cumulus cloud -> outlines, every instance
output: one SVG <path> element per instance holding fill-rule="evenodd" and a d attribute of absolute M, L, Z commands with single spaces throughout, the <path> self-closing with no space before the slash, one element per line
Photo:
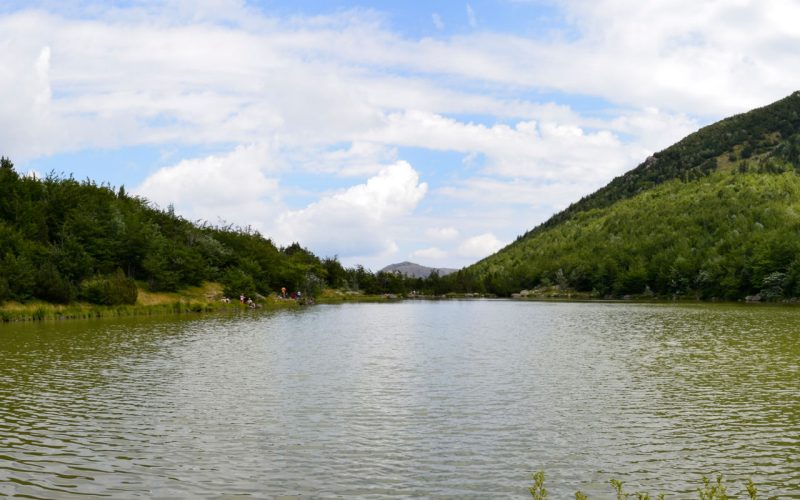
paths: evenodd
<path fill-rule="evenodd" d="M 276 229 L 277 240 L 285 243 L 299 241 L 323 255 L 337 254 L 345 260 L 350 257 L 378 255 L 389 256 L 395 253 L 398 247 L 394 239 L 398 229 L 396 225 L 401 218 L 412 213 L 428 190 L 427 184 L 420 181 L 418 173 L 407 162 L 399 161 L 383 169 L 364 183 L 324 197 L 302 209 L 284 213 L 277 219 Z"/>
<path fill-rule="evenodd" d="M 191 219 L 202 219 L 212 223 L 231 222 L 263 229 L 263 221 L 281 209 L 277 179 L 265 175 L 270 168 L 271 157 L 269 148 L 263 144 L 238 147 L 226 154 L 183 160 L 174 165 L 160 169 L 146 178 L 134 191 L 163 207 L 173 203 L 178 211 Z"/>
<path fill-rule="evenodd" d="M 460 244 L 457 251 L 460 256 L 477 259 L 485 257 L 503 248 L 507 243 L 501 241 L 493 234 L 489 232 L 472 237 L 467 239 Z"/>
<path fill-rule="evenodd" d="M 543 179 L 584 179 L 588 177 L 606 180 L 621 172 L 642 156 L 643 151 L 640 146 L 627 146 L 610 130 L 587 131 L 576 125 L 548 122 L 522 121 L 513 125 L 499 124 L 491 126 L 462 122 L 437 114 L 414 110 L 386 115 L 382 125 L 363 135 L 365 139 L 377 142 L 429 148 L 434 150 L 457 151 L 469 154 L 482 153 L 488 159 L 487 172 L 510 177 L 531 177 Z"/>
<path fill-rule="evenodd" d="M 453 240 L 459 236 L 459 231 L 455 228 L 451 226 L 446 227 L 432 227 L 425 230 L 425 234 L 428 238 L 436 240 L 445 241 Z"/>
<path fill-rule="evenodd" d="M 420 260 L 424 262 L 429 261 L 435 261 L 444 259 L 448 256 L 447 252 L 437 247 L 428 247 L 430 248 L 421 249 L 413 251 L 410 255 L 411 259 Z"/>

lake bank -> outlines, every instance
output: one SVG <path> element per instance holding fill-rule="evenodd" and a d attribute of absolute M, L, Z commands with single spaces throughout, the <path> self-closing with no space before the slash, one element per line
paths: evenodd
<path fill-rule="evenodd" d="M 215 283 L 206 284 L 179 292 L 155 293 L 140 290 L 137 304 L 109 306 L 84 303 L 58 304 L 36 301 L 26 303 L 8 302 L 0 305 L 0 324 L 35 321 L 57 321 L 80 319 L 225 313 L 252 309 L 247 305 L 235 300 L 225 303 L 221 301 L 221 286 Z M 783 306 L 792 307 L 797 306 L 798 302 L 705 301 L 687 297 L 672 298 L 633 297 L 625 298 L 597 298 L 585 293 L 554 293 L 507 297 L 472 294 L 420 295 L 399 295 L 389 294 L 373 295 L 335 290 L 324 290 L 312 304 L 331 305 L 353 303 L 384 303 L 404 301 L 494 300 L 506 301 L 556 303 L 607 303 L 665 305 L 742 305 L 778 307 Z M 269 311 L 298 308 L 307 305 L 303 302 L 292 299 L 282 299 L 275 295 L 258 300 L 256 309 Z"/>
<path fill-rule="evenodd" d="M 222 301 L 222 287 L 217 283 L 205 283 L 201 286 L 188 288 L 179 292 L 149 292 L 140 288 L 136 303 L 129 305 L 117 305 L 109 306 L 78 302 L 69 304 L 57 304 L 40 301 L 33 301 L 25 303 L 10 302 L 0 305 L 0 323 L 8 323 L 34 321 L 58 321 L 76 319 L 107 318 L 185 314 L 220 313 L 247 310 L 248 306 L 237 301 L 226 303 Z M 295 300 L 280 300 L 269 297 L 259 302 L 259 309 L 273 310 L 299 307 Z"/>
<path fill-rule="evenodd" d="M 305 301 L 288 298 L 284 299 L 275 294 L 265 297 L 258 297 L 253 308 L 234 299 L 227 302 L 223 300 L 222 284 L 207 282 L 199 286 L 185 289 L 178 292 L 151 292 L 139 286 L 136 304 L 107 306 L 80 302 L 68 304 L 56 304 L 38 300 L 25 303 L 11 302 L 0 304 L 0 324 L 35 321 L 58 321 L 74 319 L 108 318 L 146 316 L 158 316 L 180 314 L 213 314 L 255 309 L 269 311 L 298 308 L 307 305 Z M 315 298 L 312 304 L 377 303 L 382 303 L 401 300 L 405 297 L 390 294 L 371 295 L 357 292 L 326 289 Z"/>

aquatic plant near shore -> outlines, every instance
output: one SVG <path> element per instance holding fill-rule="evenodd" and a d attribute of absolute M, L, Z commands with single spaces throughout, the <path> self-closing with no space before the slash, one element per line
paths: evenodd
<path fill-rule="evenodd" d="M 544 486 L 544 480 L 545 476 L 543 471 L 538 471 L 532 474 L 532 478 L 534 482 L 533 486 L 529 488 L 531 494 L 534 500 L 546 500 L 548 494 L 546 489 Z"/>
<path fill-rule="evenodd" d="M 731 498 L 727 492 L 727 486 L 724 484 L 722 475 L 718 475 L 715 483 L 705 476 L 702 476 L 703 487 L 698 490 L 700 500 L 728 500 Z M 544 484 L 545 475 L 543 471 L 538 471 L 532 474 L 534 484 L 528 489 L 535 500 L 546 500 L 548 494 Z M 638 500 L 651 500 L 650 494 L 646 492 L 637 492 L 634 494 L 625 492 L 623 487 L 624 483 L 617 479 L 611 479 L 609 482 L 616 493 L 616 500 L 626 500 L 634 496 Z M 757 493 L 757 489 L 752 479 L 749 479 L 745 487 L 750 499 L 751 500 L 756 500 Z M 588 497 L 583 492 L 579 491 L 575 493 L 575 500 L 587 500 Z M 662 493 L 655 497 L 656 500 L 665 500 L 666 496 Z"/>

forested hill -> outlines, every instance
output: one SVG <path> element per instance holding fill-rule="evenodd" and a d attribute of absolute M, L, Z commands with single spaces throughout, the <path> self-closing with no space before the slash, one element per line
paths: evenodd
<path fill-rule="evenodd" d="M 278 249 L 270 240 L 251 230 L 193 223 L 175 214 L 171 208 L 164 210 L 152 206 L 145 200 L 108 186 L 51 175 L 43 179 L 20 176 L 7 158 L 0 159 L 0 303 L 6 300 L 25 301 L 34 298 L 61 303 L 79 300 L 103 304 L 134 303 L 138 285 L 156 291 L 174 291 L 206 281 L 221 282 L 229 295 L 265 295 L 283 286 L 291 290 L 301 290 L 327 283 L 338 285 L 346 274 L 336 259 L 320 259 L 297 244 Z"/>
<path fill-rule="evenodd" d="M 800 297 L 800 98 L 800 91 L 778 102 L 710 125 L 647 159 L 644 163 L 558 214 L 497 253 L 449 277 L 451 287 L 458 291 L 482 291 L 506 295 L 522 289 L 549 286 L 591 293 L 595 296 L 648 295 L 736 299 L 755 294 L 772 298 Z"/>
<path fill-rule="evenodd" d="M 694 180 L 735 163 L 750 160 L 763 162 L 771 158 L 797 163 L 800 159 L 800 90 L 787 97 L 767 106 L 727 118 L 701 129 L 662 151 L 656 153 L 632 170 L 612 180 L 608 185 L 574 203 L 522 237 L 523 239 L 541 228 L 552 227 L 568 219 L 578 212 L 607 207 L 620 200 L 628 198 L 669 180 L 676 179 L 687 181 Z"/>

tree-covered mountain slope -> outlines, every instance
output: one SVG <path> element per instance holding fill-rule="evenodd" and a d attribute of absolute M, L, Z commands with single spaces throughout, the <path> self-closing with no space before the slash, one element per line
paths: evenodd
<path fill-rule="evenodd" d="M 454 291 L 486 291 L 502 295 L 543 285 L 556 285 L 601 296 L 651 293 L 662 296 L 685 295 L 706 298 L 736 299 L 763 292 L 764 297 L 800 297 L 800 91 L 774 104 L 712 124 L 647 159 L 644 163 L 561 212 L 495 254 L 449 277 Z"/>
<path fill-rule="evenodd" d="M 774 159 L 779 163 L 800 163 L 800 90 L 787 97 L 767 106 L 727 118 L 701 129 L 662 151 L 656 153 L 632 170 L 612 180 L 609 184 L 568 207 L 522 237 L 523 239 L 541 228 L 552 227 L 569 218 L 577 212 L 609 206 L 617 201 L 630 197 L 672 179 L 690 181 L 719 170 L 729 170 L 742 164 L 764 163 Z"/>

